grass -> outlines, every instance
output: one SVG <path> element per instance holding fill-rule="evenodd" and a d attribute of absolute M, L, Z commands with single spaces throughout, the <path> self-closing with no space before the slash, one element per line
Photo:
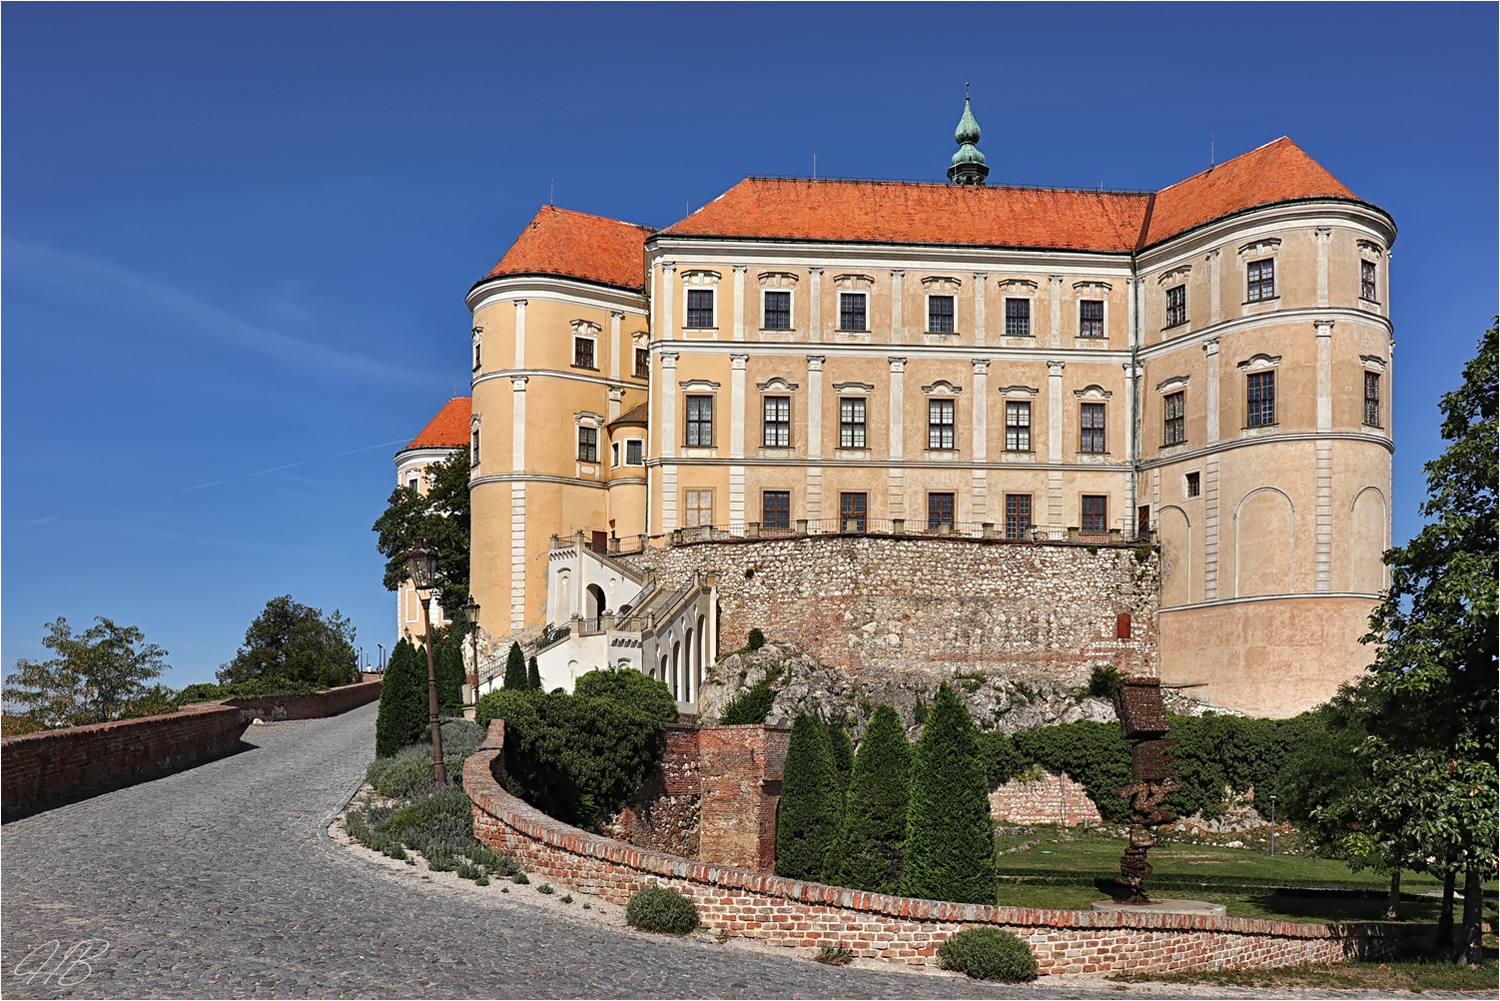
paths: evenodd
<path fill-rule="evenodd" d="M 1247 988 L 1290 988 L 1335 989 L 1375 992 L 1440 990 L 1445 991 L 1494 991 L 1497 980 L 1497 964 L 1493 958 L 1473 969 L 1453 963 L 1418 960 L 1316 964 L 1260 970 L 1226 970 L 1168 974 L 1114 974 L 1107 979 L 1123 982 L 1161 982 Z"/>
<path fill-rule="evenodd" d="M 1385 893 L 1353 891 L 1324 891 L 1289 889 L 1216 890 L 1212 888 L 1175 889 L 1153 893 L 1154 898 L 1190 896 L 1194 900 L 1225 904 L 1228 916 L 1302 923 L 1329 923 L 1383 920 L 1386 906 Z M 1001 884 L 998 897 L 1000 905 L 1033 908 L 1089 910 L 1093 902 L 1109 898 L 1110 892 L 1094 886 Z M 1439 898 L 1402 894 L 1401 920 L 1421 922 L 1436 922 L 1441 902 Z"/>

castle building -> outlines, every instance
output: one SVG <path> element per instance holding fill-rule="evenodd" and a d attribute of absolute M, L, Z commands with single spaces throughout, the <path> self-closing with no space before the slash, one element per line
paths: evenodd
<path fill-rule="evenodd" d="M 555 620 L 547 582 L 554 536 L 618 554 L 700 537 L 853 532 L 961 535 L 1019 543 L 1157 541 L 1161 550 L 1160 673 L 1164 683 L 1198 686 L 1209 701 L 1259 715 L 1289 715 L 1323 700 L 1371 659 L 1358 640 L 1387 577 L 1380 557 L 1390 542 L 1391 427 L 1390 214 L 1360 199 L 1285 137 L 1154 193 L 992 185 L 967 101 L 947 184 L 750 177 L 677 223 L 659 230 L 546 206 L 467 296 L 472 322 L 473 590 L 491 635 L 517 635 Z M 582 610 L 586 618 L 617 612 L 623 599 L 595 587 Z"/>
<path fill-rule="evenodd" d="M 472 401 L 467 397 L 453 397 L 410 443 L 396 454 L 397 485 L 426 495 L 432 486 L 426 472 L 429 467 L 446 459 L 453 451 L 468 444 Z M 409 578 L 398 590 L 396 636 L 418 644 L 425 643 L 425 637 L 420 596 Z M 429 611 L 431 624 L 434 630 L 449 623 L 436 595 L 429 595 Z"/>

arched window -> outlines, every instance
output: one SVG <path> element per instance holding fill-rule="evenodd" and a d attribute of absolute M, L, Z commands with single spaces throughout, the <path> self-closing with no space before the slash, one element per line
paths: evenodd
<path fill-rule="evenodd" d="M 588 608 L 587 617 L 596 619 L 603 615 L 606 606 L 604 592 L 598 584 L 589 584 L 587 588 L 588 598 Z"/>
<path fill-rule="evenodd" d="M 679 698 L 679 686 L 681 659 L 680 660 L 681 648 L 680 642 L 674 642 L 672 647 L 671 658 L 672 665 L 670 685 L 674 698 Z"/>
<path fill-rule="evenodd" d="M 698 642 L 696 650 L 694 676 L 695 691 L 701 690 L 703 673 L 703 665 L 705 658 L 708 654 L 705 630 L 705 617 L 700 615 L 697 620 L 697 636 Z"/>
<path fill-rule="evenodd" d="M 694 672 L 695 635 L 692 629 L 687 629 L 685 640 L 687 651 L 687 657 L 683 667 L 683 701 L 692 702 L 693 685 L 692 681 Z"/>

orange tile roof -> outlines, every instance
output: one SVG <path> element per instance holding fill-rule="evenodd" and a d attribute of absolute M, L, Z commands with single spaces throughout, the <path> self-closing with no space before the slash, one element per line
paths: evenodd
<path fill-rule="evenodd" d="M 1148 227 L 1141 242 L 1142 246 L 1153 244 L 1206 222 L 1247 208 L 1293 199 L 1320 197 L 1356 199 L 1354 194 L 1287 137 L 1283 137 L 1156 193 Z"/>
<path fill-rule="evenodd" d="M 751 178 L 736 185 L 720 197 L 664 231 L 674 235 L 712 235 L 830 241 L 1062 248 L 1128 253 L 1141 232 L 1150 195 L 1093 191 L 861 181 Z"/>
<path fill-rule="evenodd" d="M 551 206 L 543 206 L 486 278 L 516 274 L 547 274 L 571 277 L 634 289 L 644 285 L 643 245 L 645 238 L 653 232 L 651 228 Z"/>
<path fill-rule="evenodd" d="M 469 441 L 472 400 L 468 397 L 454 397 L 448 401 L 438 413 L 411 442 L 403 451 L 418 448 L 456 448 L 466 446 Z"/>

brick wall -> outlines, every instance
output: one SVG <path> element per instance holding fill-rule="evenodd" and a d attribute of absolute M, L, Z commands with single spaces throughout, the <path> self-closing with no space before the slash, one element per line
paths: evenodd
<path fill-rule="evenodd" d="M 1036 781 L 1028 782 L 1013 779 L 993 787 L 989 795 L 992 815 L 998 823 L 1082 825 L 1086 821 L 1090 824 L 1100 824 L 1103 819 L 1096 805 L 1082 786 L 1065 773 L 1048 773 Z"/>
<path fill-rule="evenodd" d="M 790 728 L 753 724 L 709 727 L 699 731 L 700 770 L 702 794 L 699 852 L 693 858 L 766 872 L 775 867 L 776 819 Z"/>
<path fill-rule="evenodd" d="M 1006 543 L 963 539 L 825 535 L 761 541 L 733 540 L 650 549 L 631 560 L 655 571 L 668 592 L 697 572 L 717 572 L 721 614 L 719 636 L 722 650 L 737 648 L 752 627 L 761 627 L 771 641 L 794 643 L 824 664 L 853 670 L 920 663 L 959 672 L 980 667 L 1076 685 L 1087 680 L 1092 666 L 1106 663 L 1126 673 L 1157 673 L 1158 556 L 1153 552 L 1142 563 L 1130 547 Z M 1117 639 L 1117 616 L 1131 615 L 1131 639 Z"/>
<path fill-rule="evenodd" d="M 186 705 L 176 713 L 5 737 L 0 742 L 0 784 L 4 811 L 25 810 L 92 788 L 163 774 L 219 757 L 238 748 L 244 727 L 254 718 L 299 719 L 335 715 L 379 698 L 381 681 L 345 686 L 314 695 L 245 697 Z"/>
<path fill-rule="evenodd" d="M 687 723 L 667 725 L 665 746 L 661 760 L 653 768 L 631 806 L 625 808 L 611 828 L 619 831 L 631 844 L 686 857 L 699 857 L 700 796 L 698 728 Z"/>
<path fill-rule="evenodd" d="M 860 956 L 911 964 L 933 964 L 940 941 L 963 927 L 990 924 L 1012 932 L 1031 943 L 1042 973 L 1121 971 L 1160 972 L 1238 967 L 1256 968 L 1384 955 L 1415 936 L 1432 934 L 1433 926 L 1375 924 L 1317 925 L 1204 916 L 1044 910 L 915 900 L 790 880 L 750 870 L 691 860 L 594 835 L 560 823 L 503 791 L 492 774 L 492 764 L 503 750 L 504 721 L 492 721 L 486 741 L 464 764 L 464 785 L 473 803 L 475 835 L 488 844 L 517 856 L 531 870 L 572 890 L 623 905 L 638 890 L 656 883 L 692 897 L 706 926 L 784 946 L 842 945 Z"/>

